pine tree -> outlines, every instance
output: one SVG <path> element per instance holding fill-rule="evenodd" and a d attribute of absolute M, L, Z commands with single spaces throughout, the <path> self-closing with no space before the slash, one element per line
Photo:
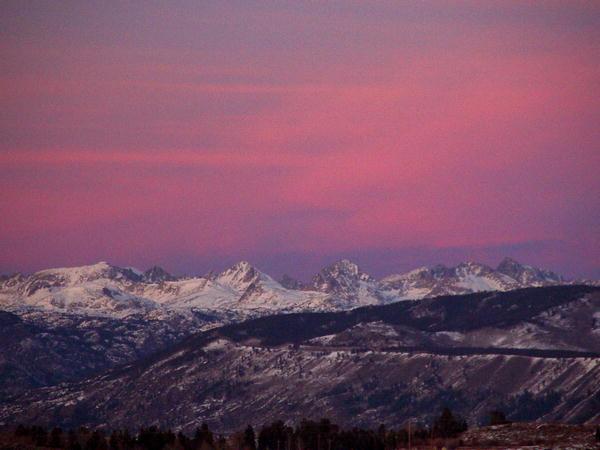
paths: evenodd
<path fill-rule="evenodd" d="M 202 423 L 201 427 L 196 429 L 194 439 L 196 446 L 201 446 L 204 442 L 210 446 L 214 445 L 213 444 L 213 435 L 206 423 Z"/>
<path fill-rule="evenodd" d="M 53 428 L 50 434 L 49 446 L 52 447 L 61 448 L 62 446 L 62 429 L 60 428 L 54 427 L 56 428 Z"/>
<path fill-rule="evenodd" d="M 449 408 L 445 407 L 443 410 L 441 415 L 435 420 L 433 427 L 433 435 L 437 437 L 447 438 L 456 436 L 467 429 L 467 425 L 464 420 L 460 420 L 455 418 Z"/>
<path fill-rule="evenodd" d="M 26 436 L 30 435 L 30 432 L 31 430 L 23 425 L 24 424 L 19 424 L 16 429 L 15 432 L 15 436 Z"/>
<path fill-rule="evenodd" d="M 491 411 L 489 417 L 489 424 L 490 426 L 507 424 L 510 423 L 506 418 L 504 413 L 502 411 L 494 410 L 496 411 Z"/>
<path fill-rule="evenodd" d="M 71 430 L 68 432 L 67 443 L 67 449 L 70 450 L 82 450 L 82 448 L 79 442 L 78 437 L 75 431 Z"/>
<path fill-rule="evenodd" d="M 33 428 L 32 426 L 32 437 L 36 446 L 38 446 L 42 447 L 46 446 L 48 438 L 48 434 L 45 428 L 41 427 L 34 426 Z"/>
<path fill-rule="evenodd" d="M 85 450 L 103 450 L 107 449 L 106 441 L 103 435 L 98 431 L 94 431 L 88 440 L 85 445 Z"/>
<path fill-rule="evenodd" d="M 244 437 L 243 444 L 245 449 L 251 450 L 255 450 L 256 448 L 256 440 L 255 433 L 251 425 L 250 426 L 249 424 L 244 433 Z"/>
<path fill-rule="evenodd" d="M 121 439 L 120 433 L 116 431 L 113 431 L 110 436 L 109 441 L 109 449 L 112 450 L 119 450 L 120 446 L 119 447 L 119 442 Z"/>

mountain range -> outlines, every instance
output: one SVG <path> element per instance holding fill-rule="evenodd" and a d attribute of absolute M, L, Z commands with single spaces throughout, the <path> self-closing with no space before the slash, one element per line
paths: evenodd
<path fill-rule="evenodd" d="M 265 417 L 298 417 L 323 411 L 345 424 L 374 424 L 388 416 L 397 422 L 409 415 L 425 417 L 434 404 L 447 402 L 470 412 L 470 420 L 478 421 L 492 404 L 483 397 L 491 393 L 507 405 L 530 395 L 539 408 L 528 416 L 574 421 L 596 420 L 600 397 L 597 380 L 600 349 L 599 282 L 568 280 L 554 273 L 505 258 L 496 268 L 468 261 L 451 268 L 440 265 L 376 279 L 346 259 L 324 268 L 306 284 L 285 275 L 280 282 L 243 261 L 220 273 L 194 277 L 176 277 L 157 266 L 143 272 L 133 268 L 121 268 L 103 262 L 88 266 L 42 270 L 30 275 L 2 276 L 0 285 L 0 425 L 14 420 L 39 421 L 44 417 L 59 424 L 130 426 L 155 423 L 188 429 L 209 418 L 219 430 L 232 430 L 252 418 L 248 404 L 260 408 Z M 492 381 L 508 376 L 519 380 L 498 392 Z M 139 422 L 130 421 L 133 409 Z M 310 403 L 307 396 L 322 400 Z"/>
<path fill-rule="evenodd" d="M 30 275 L 17 274 L 3 278 L 0 282 L 0 309 L 21 314 L 34 312 L 57 313 L 77 316 L 121 318 L 137 315 L 155 318 L 171 315 L 192 316 L 198 312 L 224 322 L 278 312 L 327 311 L 345 310 L 368 305 L 386 304 L 397 301 L 488 291 L 505 291 L 527 287 L 536 287 L 571 283 L 555 273 L 519 263 L 507 257 L 495 269 L 483 264 L 467 262 L 451 267 L 440 265 L 430 268 L 422 267 L 406 273 L 387 276 L 378 280 L 365 273 L 352 261 L 342 260 L 322 269 L 309 283 L 301 283 L 285 275 L 280 283 L 243 260 L 221 273 L 197 277 L 175 277 L 158 266 L 143 272 L 130 268 L 121 268 L 102 262 L 88 266 L 43 270 Z"/>
<path fill-rule="evenodd" d="M 23 392 L 0 403 L 0 424 L 17 422 L 117 428 L 156 424 L 190 432 L 204 421 L 220 432 L 229 432 L 251 423 L 259 425 L 281 418 L 297 422 L 303 417 L 329 417 L 346 426 L 401 425 L 408 417 L 427 423 L 442 406 L 449 406 L 474 424 L 481 423 L 492 409 L 508 411 L 510 419 L 579 422 L 600 421 L 600 288 L 588 286 L 555 286 L 452 296 L 364 307 L 344 312 L 278 314 L 196 333 L 163 351 L 82 380 Z"/>

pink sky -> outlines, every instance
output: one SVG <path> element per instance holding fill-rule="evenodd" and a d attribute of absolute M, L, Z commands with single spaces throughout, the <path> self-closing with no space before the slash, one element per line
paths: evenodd
<path fill-rule="evenodd" d="M 102 3 L 3 2 L 0 6 L 1 97 L 0 128 L 0 270 L 5 272 L 104 261 L 144 268 L 157 263 L 177 273 L 200 273 L 243 258 L 276 275 L 286 272 L 303 278 L 337 257 L 349 256 L 377 275 L 428 265 L 474 259 L 495 265 L 505 254 L 573 276 L 600 277 L 600 5 L 595 2 L 250 2 L 180 2 L 163 6 L 144 2 L 109 6 Z"/>

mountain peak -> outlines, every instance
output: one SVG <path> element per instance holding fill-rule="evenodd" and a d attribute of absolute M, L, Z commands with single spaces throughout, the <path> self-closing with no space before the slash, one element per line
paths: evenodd
<path fill-rule="evenodd" d="M 347 259 L 342 259 L 326 267 L 313 277 L 313 287 L 317 290 L 324 292 L 346 292 L 355 291 L 361 281 L 370 282 L 374 281 L 371 276 L 361 271 L 358 265 Z"/>
<path fill-rule="evenodd" d="M 254 268 L 251 263 L 245 260 L 242 260 L 231 266 L 229 270 L 240 271 L 247 272 L 245 271 L 253 270 Z"/>
<path fill-rule="evenodd" d="M 166 271 L 162 268 L 158 266 L 154 266 L 143 273 L 143 277 L 144 281 L 157 283 L 155 282 L 173 281 L 177 278 Z"/>
<path fill-rule="evenodd" d="M 525 285 L 538 286 L 550 283 L 559 283 L 564 281 L 562 277 L 551 271 L 531 266 L 518 263 L 517 261 L 509 257 L 505 257 L 498 266 L 496 270 L 501 273 L 506 275 L 516 280 L 520 283 Z"/>
<path fill-rule="evenodd" d="M 354 276 L 358 276 L 360 273 L 360 269 L 358 265 L 348 259 L 342 259 L 335 262 L 322 270 L 325 270 L 331 273 L 335 273 L 335 272 L 348 274 Z"/>
<path fill-rule="evenodd" d="M 503 272 L 503 269 L 516 268 L 520 268 L 525 267 L 525 266 L 519 263 L 519 262 L 512 258 L 507 256 L 508 257 L 504 257 L 497 267 L 497 270 Z"/>
<path fill-rule="evenodd" d="M 104 261 L 93 264 L 75 267 L 67 267 L 47 269 L 35 273 L 28 277 L 24 289 L 24 293 L 29 296 L 42 289 L 58 288 L 69 286 L 75 286 L 89 282 L 95 282 L 99 280 L 126 280 L 136 282 L 142 279 L 129 269 L 124 269 L 111 265 Z"/>
<path fill-rule="evenodd" d="M 224 271 L 216 278 L 221 282 L 228 284 L 235 285 L 251 283 L 261 276 L 263 273 L 254 267 L 247 261 L 242 260 Z"/>

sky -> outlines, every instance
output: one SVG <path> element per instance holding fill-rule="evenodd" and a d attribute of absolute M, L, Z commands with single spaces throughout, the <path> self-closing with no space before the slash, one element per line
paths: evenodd
<path fill-rule="evenodd" d="M 157 264 L 177 274 L 204 273 L 246 259 L 275 277 L 285 273 L 304 279 L 338 258 L 351 258 L 376 277 L 425 265 L 473 260 L 496 265 L 504 255 L 576 277 L 600 277 L 600 1 L 254 1 L 241 1 L 117 2 L 68 2 L 2 1 L 0 9 L 0 272 L 27 271 L 105 261 L 144 269 Z"/>

